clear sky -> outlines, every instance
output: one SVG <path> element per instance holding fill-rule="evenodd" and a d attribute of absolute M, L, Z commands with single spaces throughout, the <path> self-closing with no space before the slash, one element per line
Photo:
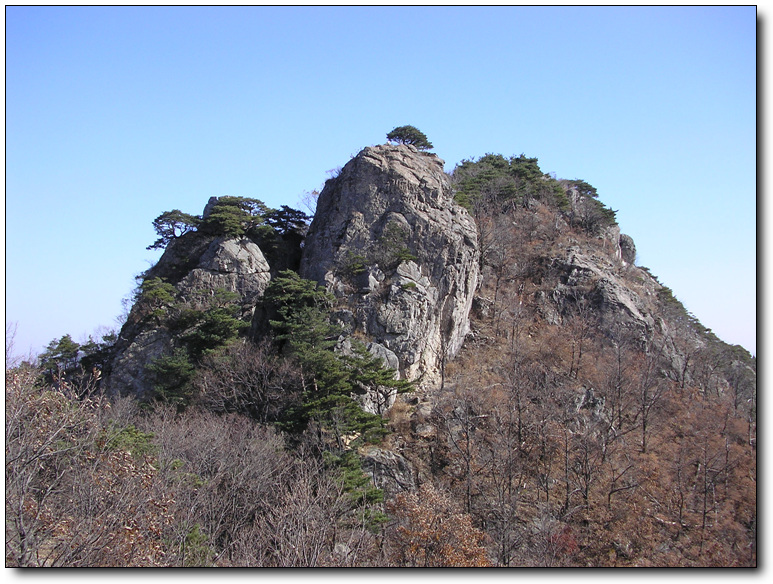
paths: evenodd
<path fill-rule="evenodd" d="M 703 323 L 725 340 L 756 352 L 756 12 L 754 7 L 464 7 L 126 8 L 6 7 L 6 255 L 6 323 L 16 323 L 16 352 L 37 352 L 67 332 L 80 342 L 103 327 L 114 328 L 138 275 L 159 258 L 161 252 L 144 249 L 156 239 L 151 221 L 166 209 L 199 214 L 210 196 L 231 195 L 260 198 L 270 206 L 301 206 L 299 200 L 365 146 L 382 143 L 393 127 L 410 123 L 425 132 L 449 171 L 463 159 L 495 153 L 538 157 L 542 170 L 568 179 L 581 178 L 597 188 L 601 200 L 616 210 L 621 230 L 634 238 L 640 259 Z"/>

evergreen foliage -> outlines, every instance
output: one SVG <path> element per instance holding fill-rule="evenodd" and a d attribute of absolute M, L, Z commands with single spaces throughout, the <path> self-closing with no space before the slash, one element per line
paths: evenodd
<path fill-rule="evenodd" d="M 303 241 L 305 237 L 311 218 L 302 212 L 283 205 L 279 210 L 269 209 L 264 215 L 265 223 L 252 230 L 249 235 L 253 241 L 257 243 L 272 269 L 276 273 L 287 269 L 295 271 L 299 268 Z"/>
<path fill-rule="evenodd" d="M 499 154 L 487 154 L 476 161 L 464 160 L 454 169 L 453 178 L 456 202 L 472 211 L 477 218 L 495 209 L 502 211 L 520 205 L 526 205 L 532 200 L 537 200 L 564 213 L 571 223 L 594 235 L 599 234 L 605 227 L 616 224 L 616 212 L 599 201 L 597 189 L 583 180 L 559 180 L 549 174 L 543 174 L 538 165 L 538 159 L 524 156 L 506 158 Z M 574 206 L 571 202 L 567 193 L 573 189 L 579 198 Z"/>
<path fill-rule="evenodd" d="M 250 325 L 239 318 L 238 294 L 224 289 L 218 289 L 211 295 L 199 295 L 187 300 L 178 298 L 175 287 L 159 278 L 149 278 L 143 282 L 138 293 L 139 312 L 156 321 L 157 325 L 164 327 L 174 337 L 176 347 L 171 354 L 162 355 L 145 367 L 151 377 L 153 387 L 161 401 L 174 403 L 181 407 L 186 406 L 195 394 L 192 378 L 203 358 L 235 340 Z"/>
<path fill-rule="evenodd" d="M 197 228 L 200 223 L 200 217 L 184 213 L 177 209 L 165 212 L 158 216 L 153 222 L 154 228 L 159 237 L 153 244 L 147 247 L 147 249 L 163 249 L 173 240 Z"/>
<path fill-rule="evenodd" d="M 340 331 L 337 327 L 330 325 L 326 313 L 333 305 L 334 297 L 319 287 L 315 281 L 302 279 L 297 273 L 287 270 L 278 274 L 271 282 L 263 296 L 264 304 L 278 317 L 270 323 L 274 329 L 278 340 L 285 341 L 293 340 L 294 333 L 302 332 L 301 338 L 312 344 L 333 343 L 328 346 L 333 346 Z M 303 333 L 303 327 L 309 329 Z M 308 321 L 308 327 L 303 323 Z M 310 321 L 305 320 L 310 317 Z"/>
<path fill-rule="evenodd" d="M 350 278 L 354 277 L 363 273 L 366 271 L 369 259 L 366 255 L 349 250 L 344 260 L 341 264 L 340 271 L 343 276 Z"/>
<path fill-rule="evenodd" d="M 118 337 L 112 331 L 104 335 L 100 341 L 96 341 L 90 336 L 86 343 L 80 344 L 74 341 L 68 333 L 60 338 L 52 340 L 38 357 L 38 362 L 41 372 L 42 382 L 61 388 L 68 387 L 75 390 L 79 394 L 86 394 L 96 389 L 104 365 L 111 357 L 111 348 Z"/>
<path fill-rule="evenodd" d="M 527 157 L 523 154 L 517 157 L 506 158 L 500 154 L 487 154 L 477 160 L 464 160 L 454 169 L 453 176 L 455 191 L 455 201 L 471 210 L 474 206 L 497 204 L 501 206 L 524 204 L 531 199 L 540 200 L 560 209 L 569 209 L 569 203 L 565 191 L 557 179 L 542 172 L 538 164 L 538 159 Z"/>
<path fill-rule="evenodd" d="M 347 435 L 359 435 L 363 441 L 376 440 L 385 433 L 382 417 L 363 411 L 352 396 L 380 387 L 395 388 L 406 392 L 412 385 L 394 378 L 394 372 L 384 367 L 381 360 L 372 356 L 361 344 L 353 343 L 353 355 L 344 355 L 335 351 L 342 329 L 330 322 L 329 311 L 334 297 L 319 288 L 316 282 L 302 279 L 294 272 L 284 271 L 274 279 L 264 294 L 264 301 L 270 313 L 276 316 L 270 323 L 286 354 L 297 360 L 302 370 L 305 381 L 302 403 L 288 412 L 283 427 L 292 431 L 300 431 L 312 420 L 319 424 L 340 449 Z"/>
<path fill-rule="evenodd" d="M 351 499 L 352 503 L 359 505 L 366 504 L 382 503 L 384 499 L 383 491 L 373 486 L 372 479 L 362 471 L 362 461 L 355 451 L 348 450 L 341 453 L 325 452 L 323 456 L 325 463 L 328 467 L 338 471 L 338 477 L 345 491 Z"/>
<path fill-rule="evenodd" d="M 584 207 L 583 211 L 579 215 L 579 223 L 581 227 L 591 234 L 598 234 L 605 227 L 617 224 L 616 219 L 616 212 L 597 199 L 586 196 L 583 201 Z"/>
<path fill-rule="evenodd" d="M 260 200 L 252 198 L 225 196 L 219 198 L 207 217 L 201 221 L 200 229 L 206 233 L 216 235 L 224 235 L 230 237 L 238 237 L 254 233 L 256 229 L 265 224 L 265 215 L 269 212 L 269 208 Z"/>
<path fill-rule="evenodd" d="M 352 346 L 353 355 L 341 357 L 347 366 L 353 379 L 354 385 L 364 389 L 379 388 L 394 388 L 401 394 L 412 390 L 414 385 L 410 382 L 396 379 L 394 370 L 384 366 L 382 359 L 370 353 L 362 342 L 353 339 Z"/>
<path fill-rule="evenodd" d="M 80 346 L 81 355 L 80 364 L 83 370 L 88 373 L 101 372 L 107 364 L 112 356 L 111 349 L 119 337 L 113 330 L 103 335 L 100 341 L 95 341 L 90 335 L 87 342 Z"/>
<path fill-rule="evenodd" d="M 136 302 L 141 308 L 141 313 L 146 317 L 152 318 L 159 322 L 164 318 L 168 310 L 175 302 L 176 290 L 174 286 L 158 277 L 144 279 L 138 288 L 136 296 Z"/>
<path fill-rule="evenodd" d="M 591 185 L 585 181 L 578 179 L 571 181 L 566 181 L 566 184 L 571 187 L 575 188 L 580 195 L 587 197 L 597 198 L 598 194 L 596 188 Z"/>
<path fill-rule="evenodd" d="M 156 454 L 158 450 L 158 446 L 154 443 L 154 434 L 141 431 L 132 424 L 122 427 L 113 422 L 108 425 L 97 439 L 97 443 L 107 450 L 114 451 L 126 451 L 139 460 L 146 456 Z"/>
<path fill-rule="evenodd" d="M 146 249 L 163 249 L 172 241 L 196 230 L 209 235 L 233 237 L 247 236 L 260 245 L 265 245 L 269 254 L 276 247 L 279 240 L 299 246 L 305 234 L 310 218 L 302 212 L 284 205 L 279 209 L 271 209 L 258 199 L 232 196 L 223 196 L 218 198 L 205 218 L 201 216 L 188 214 L 176 209 L 162 213 L 152 223 L 159 238 Z"/>
<path fill-rule="evenodd" d="M 73 368 L 76 364 L 80 346 L 77 342 L 73 341 L 70 335 L 66 334 L 59 339 L 51 341 L 44 352 L 39 357 L 41 365 L 44 369 L 52 373 L 58 370 L 64 370 Z"/>
<path fill-rule="evenodd" d="M 415 146 L 418 150 L 428 150 L 434 147 L 425 134 L 413 126 L 407 125 L 395 128 L 387 134 L 387 139 L 391 142 L 395 142 L 399 144 L 406 144 Z"/>
<path fill-rule="evenodd" d="M 189 354 L 195 361 L 199 361 L 205 354 L 218 349 L 237 337 L 238 332 L 246 327 L 246 323 L 237 318 L 237 306 L 214 307 L 204 311 L 198 311 L 194 316 L 195 320 L 190 331 L 181 336 L 181 341 L 187 346 Z"/>
<path fill-rule="evenodd" d="M 271 209 L 264 213 L 264 221 L 279 235 L 286 235 L 291 233 L 304 234 L 310 221 L 310 217 L 301 211 L 291 208 L 286 205 L 282 205 L 278 210 Z"/>
<path fill-rule="evenodd" d="M 211 566 L 215 555 L 209 544 L 209 539 L 207 535 L 203 533 L 199 524 L 195 524 L 189 533 L 185 535 L 182 557 L 182 567 L 207 567 Z"/>
<path fill-rule="evenodd" d="M 187 405 L 193 396 L 192 386 L 190 382 L 195 372 L 195 368 L 187 351 L 183 348 L 177 348 L 170 354 L 162 355 L 146 365 L 146 370 L 150 376 L 153 388 L 157 395 L 157 399 L 177 406 L 181 408 Z"/>

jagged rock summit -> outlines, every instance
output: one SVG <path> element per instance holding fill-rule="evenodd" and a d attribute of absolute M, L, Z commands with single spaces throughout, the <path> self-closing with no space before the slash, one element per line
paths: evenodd
<path fill-rule="evenodd" d="M 432 384 L 440 381 L 445 360 L 458 352 L 469 329 L 469 314 L 478 280 L 479 256 L 476 227 L 467 210 L 455 203 L 447 175 L 443 172 L 443 161 L 410 145 L 381 145 L 365 148 L 345 165 L 337 177 L 328 180 L 318 200 L 317 210 L 306 239 L 300 270 L 301 276 L 324 285 L 339 299 L 337 317 L 355 337 L 366 338 L 372 353 L 380 355 L 406 379 Z"/>
<path fill-rule="evenodd" d="M 323 190 L 302 251 L 300 275 L 323 285 L 337 297 L 333 319 L 344 325 L 339 350 L 351 350 L 351 338 L 365 341 L 371 353 L 378 356 L 402 378 L 436 385 L 441 379 L 446 359 L 457 354 L 469 330 L 469 314 L 477 285 L 480 258 L 475 222 L 464 208 L 455 203 L 443 161 L 410 145 L 384 145 L 362 149 Z M 151 394 L 154 386 L 146 368 L 161 357 L 171 357 L 197 331 L 207 310 L 215 309 L 225 293 L 241 322 L 251 323 L 250 336 L 258 337 L 267 329 L 261 326 L 262 312 L 255 310 L 283 258 L 264 254 L 256 237 L 232 236 L 195 229 L 171 239 L 158 263 L 145 273 L 136 301 L 121 332 L 105 379 L 109 391 L 145 396 Z M 219 201 L 211 198 L 200 220 L 204 223 Z M 199 315 L 199 320 L 189 318 L 192 312 Z"/>

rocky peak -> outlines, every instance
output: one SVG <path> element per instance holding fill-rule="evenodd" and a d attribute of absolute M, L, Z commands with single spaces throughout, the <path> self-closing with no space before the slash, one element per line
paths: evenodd
<path fill-rule="evenodd" d="M 621 259 L 627 264 L 634 264 L 636 259 L 636 247 L 633 238 L 625 234 L 621 234 L 619 238 L 619 245 L 621 252 Z"/>
<path fill-rule="evenodd" d="M 238 305 L 238 317 L 248 323 L 255 312 L 256 304 L 270 282 L 269 265 L 257 244 L 246 237 L 231 237 L 211 235 L 193 231 L 171 241 L 156 265 L 145 274 L 144 282 L 157 279 L 172 286 L 175 304 L 189 308 L 202 309 L 221 292 L 232 293 L 232 302 Z M 140 294 L 120 332 L 106 380 L 106 387 L 113 392 L 130 391 L 141 398 L 152 389 L 146 370 L 147 365 L 157 358 L 171 353 L 176 346 L 175 336 L 163 321 L 149 315 L 148 306 Z M 214 196 L 205 207 L 204 217 L 217 200 Z"/>
<path fill-rule="evenodd" d="M 339 316 L 351 333 L 366 337 L 377 354 L 393 354 L 403 377 L 430 383 L 438 382 L 445 359 L 457 353 L 469 329 L 469 313 L 478 277 L 479 254 L 475 223 L 466 210 L 455 203 L 442 160 L 408 145 L 381 145 L 364 149 L 345 166 L 337 177 L 328 181 L 319 198 L 316 214 L 308 233 L 300 269 L 302 277 L 318 281 L 335 294 L 339 301 Z"/>
<path fill-rule="evenodd" d="M 202 219 L 205 220 L 210 216 L 213 210 L 218 203 L 219 197 L 211 196 L 203 211 L 202 215 Z"/>

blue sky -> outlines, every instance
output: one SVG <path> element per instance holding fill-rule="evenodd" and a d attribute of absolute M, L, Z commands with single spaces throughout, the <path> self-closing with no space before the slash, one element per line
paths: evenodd
<path fill-rule="evenodd" d="M 426 133 L 449 171 L 463 159 L 495 153 L 538 157 L 542 170 L 564 178 L 582 178 L 597 188 L 601 200 L 616 210 L 622 231 L 634 237 L 640 260 L 705 324 L 725 340 L 756 352 L 756 14 L 754 7 L 468 7 L 124 8 L 6 7 L 6 323 L 17 323 L 15 346 L 18 353 L 39 352 L 48 342 L 69 332 L 79 342 L 102 327 L 114 327 L 137 276 L 159 258 L 161 252 L 144 249 L 156 239 L 151 220 L 173 207 L 198 215 L 211 195 L 258 197 L 270 206 L 301 206 L 299 199 L 365 146 L 382 143 L 392 127 L 411 123 Z"/>

